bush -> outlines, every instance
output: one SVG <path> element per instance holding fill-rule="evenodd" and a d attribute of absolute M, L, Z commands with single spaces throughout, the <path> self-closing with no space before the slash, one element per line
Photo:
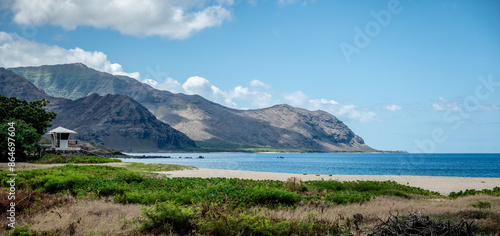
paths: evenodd
<path fill-rule="evenodd" d="M 177 232 L 185 233 L 190 232 L 193 228 L 193 222 L 194 211 L 192 208 L 179 206 L 169 202 L 161 202 L 143 211 L 143 215 L 148 219 L 141 225 L 140 230 L 143 231 L 148 231 L 152 232 L 156 234 L 161 233 L 167 233 L 172 231 Z"/>
<path fill-rule="evenodd" d="M 484 209 L 491 208 L 491 203 L 489 202 L 484 202 L 480 201 L 476 204 L 473 204 L 472 206 L 481 210 Z"/>
<path fill-rule="evenodd" d="M 345 205 L 353 203 L 362 203 L 370 200 L 372 197 L 371 195 L 366 193 L 352 192 L 333 192 L 325 195 L 325 199 L 328 201 L 338 204 L 343 205 Z"/>
<path fill-rule="evenodd" d="M 258 187 L 250 190 L 249 192 L 249 196 L 253 203 L 258 204 L 273 206 L 278 205 L 284 205 L 289 206 L 294 204 L 300 200 L 300 196 L 293 192 L 289 192 L 285 190 L 276 189 L 267 187 Z"/>
<path fill-rule="evenodd" d="M 12 232 L 8 235 L 13 236 L 29 236 L 34 235 L 31 233 L 33 233 L 30 229 L 30 225 L 26 224 L 27 225 L 18 226 L 12 230 Z"/>
<path fill-rule="evenodd" d="M 478 190 L 472 189 L 468 189 L 464 191 L 455 192 L 451 192 L 449 195 L 450 198 L 454 199 L 460 197 L 470 196 L 480 194 L 484 194 L 494 196 L 500 196 L 500 187 L 496 187 L 490 190 L 488 189 Z"/>
<path fill-rule="evenodd" d="M 64 163 L 91 163 L 95 164 L 102 163 L 106 163 L 121 162 L 121 160 L 119 159 L 110 158 L 106 157 L 91 156 L 85 155 L 60 155 L 44 153 L 40 159 L 34 162 L 37 163 L 43 164 Z"/>
<path fill-rule="evenodd" d="M 225 206 L 203 204 L 199 206 L 184 207 L 168 202 L 156 204 L 156 205 L 142 212 L 146 219 L 140 227 L 140 231 L 156 234 L 164 233 L 203 235 L 308 235 L 334 235 L 344 232 L 340 227 L 323 222 L 311 220 L 307 222 L 301 221 L 290 221 L 262 215 L 258 213 L 252 213 L 239 209 L 234 210 Z"/>

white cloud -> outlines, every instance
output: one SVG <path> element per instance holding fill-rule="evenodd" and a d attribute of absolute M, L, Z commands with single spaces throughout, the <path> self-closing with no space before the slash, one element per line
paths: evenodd
<path fill-rule="evenodd" d="M 401 110 L 402 108 L 401 106 L 397 105 L 396 105 L 392 104 L 394 105 L 389 105 L 384 107 L 385 110 L 394 111 Z"/>
<path fill-rule="evenodd" d="M 434 103 L 432 105 L 433 110 L 438 111 L 461 112 L 485 111 L 496 111 L 500 110 L 500 107 L 496 105 L 492 104 L 488 105 L 480 104 L 471 104 L 467 103 L 467 98 L 461 101 L 457 100 L 451 101 L 446 99 L 442 97 L 438 97 L 439 101 L 440 102 Z"/>
<path fill-rule="evenodd" d="M 258 80 L 253 80 L 250 82 L 250 86 L 253 87 L 262 87 L 268 89 L 271 87 L 270 85 L 266 84 L 265 83 Z"/>
<path fill-rule="evenodd" d="M 169 77 L 163 82 L 158 84 L 157 86 L 152 86 L 158 89 L 163 90 L 169 91 L 175 93 L 185 93 L 184 89 L 183 89 L 181 84 L 176 80 L 170 77 Z"/>
<path fill-rule="evenodd" d="M 21 0 L 13 0 L 8 6 L 14 14 L 14 22 L 19 24 L 37 26 L 45 24 L 58 25 L 67 30 L 74 30 L 79 26 L 89 26 L 97 28 L 116 30 L 123 34 L 139 36 L 140 37 L 156 35 L 176 39 L 184 39 L 203 29 L 221 25 L 224 21 L 231 20 L 231 12 L 223 6 L 233 4 L 233 0 L 221 1 L 191 0 L 153 0 L 145 1 L 139 0 L 117 1 L 85 0 L 47 0 L 43 1 Z"/>
<path fill-rule="evenodd" d="M 238 108 L 238 104 L 241 102 L 245 102 L 255 107 L 261 108 L 274 105 L 273 98 L 269 90 L 271 89 L 270 85 L 264 83 L 260 81 L 256 80 L 251 81 L 249 87 L 239 86 L 229 90 L 225 91 L 215 86 L 207 79 L 199 76 L 195 76 L 188 78 L 182 85 L 180 82 L 169 77 L 165 79 L 165 81 L 156 85 L 152 85 L 150 81 L 144 82 L 158 89 L 165 90 L 176 93 L 183 93 L 192 95 L 194 94 L 199 95 L 209 100 L 229 107 Z"/>
<path fill-rule="evenodd" d="M 457 101 L 450 101 L 442 97 L 439 97 L 439 101 L 438 103 L 434 103 L 432 104 L 432 108 L 436 111 L 454 111 L 459 112 L 463 110 L 459 107 L 459 106 Z"/>
<path fill-rule="evenodd" d="M 125 72 L 120 64 L 112 63 L 107 59 L 107 55 L 100 51 L 89 52 L 77 47 L 73 49 L 66 49 L 55 46 L 50 46 L 27 40 L 15 34 L 11 34 L 0 31 L 0 66 L 5 67 L 34 66 L 73 63 L 79 62 L 84 64 L 91 68 L 116 75 L 123 75 L 138 79 L 140 78 L 139 72 L 127 73 Z"/>
<path fill-rule="evenodd" d="M 278 4 L 283 5 L 283 6 L 286 5 L 296 4 L 296 3 L 300 2 L 302 6 L 306 6 L 308 3 L 312 3 L 316 1 L 317 0 L 301 0 L 303 1 L 295 0 L 278 0 Z"/>
<path fill-rule="evenodd" d="M 323 110 L 328 112 L 342 119 L 357 120 L 355 121 L 366 122 L 379 120 L 378 116 L 375 112 L 369 111 L 362 111 L 358 109 L 355 105 L 343 105 L 333 100 L 321 99 L 310 99 L 309 102 L 310 109 Z"/>
<path fill-rule="evenodd" d="M 287 93 L 284 94 L 284 99 L 290 103 L 291 105 L 298 106 L 302 106 L 308 102 L 309 98 L 308 96 L 301 91 L 296 91 L 289 94 Z"/>
<path fill-rule="evenodd" d="M 160 84 L 156 81 L 151 79 L 146 79 L 142 81 L 144 83 L 149 85 L 153 87 L 156 87 Z"/>
<path fill-rule="evenodd" d="M 187 79 L 187 81 L 182 84 L 182 88 L 186 94 L 192 95 L 196 94 L 201 96 L 209 100 L 232 107 L 236 107 L 236 103 L 233 102 L 231 98 L 228 94 L 217 87 L 213 85 L 206 79 L 198 76 L 194 76 Z"/>
<path fill-rule="evenodd" d="M 214 102 L 227 106 L 235 108 L 241 108 L 241 102 L 249 103 L 255 108 L 262 108 L 271 106 L 279 103 L 279 99 L 273 98 L 271 86 L 258 80 L 250 81 L 250 87 L 238 86 L 230 90 L 224 91 L 210 83 L 210 81 L 202 77 L 195 76 L 189 78 L 182 84 L 176 80 L 168 78 L 163 82 L 153 87 L 171 92 L 191 94 L 196 94 Z M 309 96 L 301 91 L 296 91 L 291 93 L 283 95 L 283 99 L 292 105 L 301 107 L 312 110 L 324 110 L 342 119 L 353 120 L 363 122 L 379 120 L 378 115 L 374 112 L 367 110 L 361 110 L 354 105 L 344 105 L 339 103 L 334 100 L 322 99 L 309 99 Z"/>
<path fill-rule="evenodd" d="M 236 86 L 229 94 L 231 100 L 239 100 L 247 102 L 256 107 L 265 107 L 270 106 L 274 104 L 272 96 L 270 90 L 271 90 L 271 86 L 265 83 L 258 80 L 252 80 L 250 83 L 250 87 Z"/>
<path fill-rule="evenodd" d="M 496 111 L 500 110 L 500 107 L 496 105 L 492 104 L 493 105 L 478 105 L 478 110 L 483 111 Z"/>

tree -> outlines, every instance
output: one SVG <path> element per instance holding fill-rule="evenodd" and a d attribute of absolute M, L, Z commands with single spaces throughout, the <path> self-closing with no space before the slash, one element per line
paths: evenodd
<path fill-rule="evenodd" d="M 15 146 L 15 152 L 18 157 L 24 156 L 25 151 L 32 151 L 36 150 L 38 141 L 51 125 L 50 123 L 56 116 L 56 114 L 52 112 L 46 112 L 44 108 L 50 101 L 44 99 L 32 102 L 28 102 L 24 100 L 20 100 L 14 97 L 6 97 L 0 94 L 0 153 L 3 161 L 7 160 L 7 156 L 9 145 L 8 138 L 10 137 L 16 141 Z M 15 130 L 13 138 L 11 133 L 9 132 L 9 126 L 11 130 Z"/>
<path fill-rule="evenodd" d="M 10 118 L 1 123 L 0 124 L 0 147 L 2 147 L 2 157 L 9 157 L 9 148 L 15 147 L 12 152 L 16 154 L 15 155 L 16 159 L 23 157 L 25 153 L 35 152 L 39 146 L 37 144 L 40 139 L 42 135 L 38 134 L 35 128 L 23 121 L 14 118 Z M 3 158 L 2 161 L 7 161 L 7 159 Z M 9 145 L 9 142 L 14 143 Z"/>

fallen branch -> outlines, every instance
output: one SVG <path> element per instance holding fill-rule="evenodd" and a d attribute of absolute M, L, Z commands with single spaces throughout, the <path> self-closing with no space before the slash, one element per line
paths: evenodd
<path fill-rule="evenodd" d="M 412 214 L 399 217 L 399 212 L 396 216 L 391 213 L 387 221 L 383 221 L 378 225 L 374 227 L 370 236 L 381 236 L 404 235 L 442 235 L 465 236 L 473 236 L 471 229 L 472 222 L 470 223 L 463 220 L 458 224 L 454 225 L 449 222 L 443 222 L 432 220 L 427 216 Z"/>

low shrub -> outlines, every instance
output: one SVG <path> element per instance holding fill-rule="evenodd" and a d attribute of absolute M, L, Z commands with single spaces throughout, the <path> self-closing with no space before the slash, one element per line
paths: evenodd
<path fill-rule="evenodd" d="M 293 192 L 289 192 L 285 190 L 277 189 L 266 187 L 256 187 L 248 191 L 249 197 L 254 204 L 273 206 L 281 205 L 288 206 L 293 205 L 301 199 L 299 195 Z"/>
<path fill-rule="evenodd" d="M 193 222 L 194 212 L 193 208 L 180 206 L 173 203 L 167 202 L 160 202 L 149 208 L 144 210 L 143 213 L 147 220 L 143 222 L 140 228 L 141 231 L 151 232 L 155 234 L 172 232 L 176 232 L 184 234 L 191 231 L 194 227 Z"/>
<path fill-rule="evenodd" d="M 84 155 L 64 155 L 54 154 L 44 153 L 41 158 L 35 161 L 35 163 L 44 164 L 67 163 L 91 163 L 95 164 L 102 163 L 106 163 L 121 162 L 121 160 L 112 158 Z"/>
<path fill-rule="evenodd" d="M 472 206 L 481 210 L 484 209 L 486 209 L 491 208 L 491 204 L 490 202 L 486 202 L 480 201 L 476 204 L 473 204 Z"/>
<path fill-rule="evenodd" d="M 308 221 L 291 221 L 263 215 L 259 213 L 253 213 L 240 209 L 235 210 L 225 205 L 212 205 L 204 204 L 195 206 L 183 207 L 170 202 L 159 203 L 143 212 L 145 219 L 140 228 L 141 231 L 155 234 L 170 233 L 185 235 L 270 235 L 334 235 L 346 232 L 341 227 L 324 222 L 312 220 Z"/>
<path fill-rule="evenodd" d="M 371 195 L 367 193 L 363 193 L 346 191 L 347 192 L 341 191 L 343 192 L 332 192 L 325 195 L 325 200 L 341 205 L 345 205 L 355 203 L 361 203 L 369 201 L 372 197 Z"/>
<path fill-rule="evenodd" d="M 360 192 L 367 193 L 373 196 L 387 195 L 394 196 L 409 198 L 410 194 L 414 194 L 428 196 L 440 196 L 440 194 L 436 192 L 433 192 L 416 187 L 412 187 L 399 184 L 393 181 L 385 181 L 381 182 L 377 181 L 347 181 L 343 182 L 330 180 L 328 181 L 309 181 L 304 183 L 305 187 L 309 189 L 315 189 L 319 191 L 325 191 L 329 192 L 336 191 L 343 191 Z"/>
<path fill-rule="evenodd" d="M 460 197 L 471 196 L 480 194 L 484 194 L 494 196 L 500 196 L 500 187 L 496 187 L 490 190 L 488 189 L 478 190 L 472 189 L 468 189 L 464 191 L 455 192 L 451 192 L 449 195 L 450 198 L 454 199 Z"/>

